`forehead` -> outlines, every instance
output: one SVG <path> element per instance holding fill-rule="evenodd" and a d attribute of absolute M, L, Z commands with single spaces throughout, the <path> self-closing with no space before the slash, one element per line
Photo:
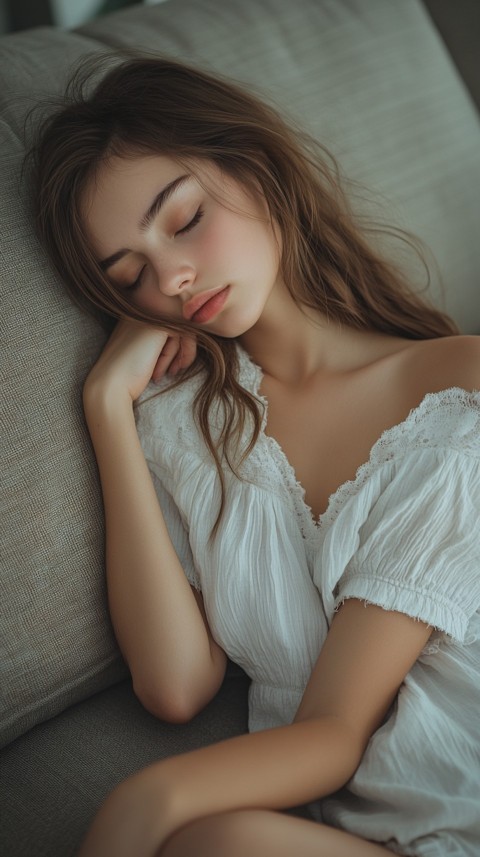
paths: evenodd
<path fill-rule="evenodd" d="M 181 164 L 168 156 L 158 155 L 140 155 L 125 157 L 114 157 L 102 162 L 88 183 L 82 197 L 81 204 L 82 215 L 90 238 L 93 242 L 96 252 L 103 252 L 106 241 L 117 235 L 123 235 L 125 231 L 140 221 L 154 196 L 172 181 L 180 176 L 191 173 L 201 178 L 212 170 L 201 163 L 190 162 Z"/>
<path fill-rule="evenodd" d="M 85 217 L 89 220 L 95 210 L 103 205 L 124 199 L 130 200 L 134 204 L 136 199 L 143 193 L 152 191 L 152 187 L 157 185 L 161 187 L 167 184 L 179 175 L 189 171 L 189 167 L 182 166 L 173 159 L 163 155 L 139 156 L 122 157 L 116 156 L 101 163 L 87 184 L 82 200 L 82 207 Z"/>
<path fill-rule="evenodd" d="M 152 183 L 162 188 L 180 175 L 190 174 L 213 188 L 218 189 L 229 180 L 220 167 L 210 161 L 190 158 L 179 161 L 169 156 L 152 154 L 146 155 L 115 156 L 106 160 L 99 165 L 94 175 L 88 183 L 84 196 L 85 210 L 105 198 L 110 200 L 124 196 L 134 199 L 143 191 L 152 192 Z"/>
<path fill-rule="evenodd" d="M 145 155 L 115 156 L 103 162 L 87 185 L 81 201 L 81 208 L 87 234 L 95 254 L 101 258 L 107 257 L 123 246 L 129 246 L 133 231 L 137 231 L 141 221 L 156 195 L 171 182 L 183 175 L 192 175 L 192 181 L 181 185 L 175 194 L 178 200 L 188 200 L 198 187 L 198 183 L 223 206 L 241 211 L 254 203 L 250 192 L 211 161 L 196 159 L 178 161 L 166 155 Z"/>

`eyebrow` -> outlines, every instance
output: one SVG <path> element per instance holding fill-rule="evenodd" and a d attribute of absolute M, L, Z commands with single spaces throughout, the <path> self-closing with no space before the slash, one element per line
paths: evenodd
<path fill-rule="evenodd" d="M 145 231 L 153 219 L 170 197 L 186 182 L 192 178 L 192 174 L 187 173 L 179 176 L 170 182 L 156 195 L 148 209 L 141 219 L 139 225 L 140 231 Z M 100 268 L 104 271 L 112 266 L 130 251 L 127 249 L 121 249 L 100 262 Z"/>

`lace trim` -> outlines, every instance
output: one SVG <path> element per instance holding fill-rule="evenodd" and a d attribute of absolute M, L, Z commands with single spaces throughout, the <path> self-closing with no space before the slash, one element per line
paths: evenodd
<path fill-rule="evenodd" d="M 316 519 L 305 498 L 305 489 L 297 479 L 293 468 L 278 441 L 266 433 L 268 414 L 268 400 L 259 392 L 263 377 L 261 369 L 239 345 L 239 382 L 257 397 L 264 407 L 260 437 L 253 451 L 240 468 L 241 477 L 256 486 L 278 496 L 289 503 L 305 540 L 317 540 L 319 532 L 324 532 L 332 525 L 348 501 L 359 493 L 365 484 L 379 468 L 389 461 L 400 458 L 414 448 L 443 448 L 456 449 L 468 454 L 468 449 L 480 443 L 480 392 L 469 392 L 457 387 L 427 394 L 419 405 L 411 411 L 404 421 L 384 431 L 372 448 L 368 460 L 358 468 L 355 478 L 340 485 L 330 497 L 326 511 Z M 157 407 L 147 404 L 159 391 L 158 387 L 150 385 L 137 403 L 136 416 L 138 426 L 150 443 L 154 436 L 160 437 L 162 441 L 186 452 L 194 450 L 197 457 L 202 446 L 197 428 L 191 419 L 185 419 L 191 412 L 191 402 L 199 380 L 192 379 L 168 394 L 169 419 L 166 426 L 159 425 Z M 459 428 L 458 418 L 460 412 L 473 414 L 470 423 Z M 164 397 L 160 395 L 157 400 L 157 406 Z M 211 461 L 206 452 L 206 461 Z"/>
<path fill-rule="evenodd" d="M 414 448 L 444 448 L 448 442 L 448 447 L 463 451 L 475 440 L 478 446 L 480 434 L 480 391 L 469 392 L 457 386 L 425 395 L 419 405 L 412 409 L 404 421 L 384 431 L 372 448 L 368 460 L 358 468 L 355 478 L 342 483 L 330 497 L 326 511 L 317 518 L 305 499 L 305 490 L 297 478 L 293 468 L 279 443 L 265 432 L 268 418 L 268 400 L 259 393 L 263 377 L 262 370 L 243 349 L 239 348 L 241 369 L 240 380 L 264 405 L 261 440 L 265 443 L 279 472 L 283 477 L 294 506 L 304 538 L 309 539 L 330 528 L 349 499 L 357 495 L 374 473 L 387 462 L 402 457 Z M 468 430 L 458 433 L 458 411 L 471 412 L 474 418 Z M 432 418 L 436 424 L 436 438 L 431 437 L 427 424 Z M 440 419 L 435 422 L 435 415 L 440 415 Z M 449 416 L 456 422 L 452 426 Z"/>

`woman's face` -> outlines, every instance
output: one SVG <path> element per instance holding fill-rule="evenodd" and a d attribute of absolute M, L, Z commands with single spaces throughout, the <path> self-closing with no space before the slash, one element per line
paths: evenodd
<path fill-rule="evenodd" d="M 258 321 L 280 277 L 279 267 L 280 253 L 279 230 L 272 227 L 263 198 L 254 199 L 235 181 L 211 163 L 195 162 L 195 174 L 167 156 L 138 156 L 129 158 L 114 158 L 101 167 L 85 196 L 84 208 L 88 231 L 98 258 L 111 281 L 137 308 L 176 320 L 187 320 L 207 331 L 224 337 L 236 337 L 246 332 Z"/>

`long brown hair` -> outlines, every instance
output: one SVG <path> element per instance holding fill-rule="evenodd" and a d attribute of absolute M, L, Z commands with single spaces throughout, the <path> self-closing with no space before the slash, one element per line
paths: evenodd
<path fill-rule="evenodd" d="M 202 371 L 202 380 L 193 405 L 195 416 L 216 464 L 221 484 L 222 500 L 218 521 L 224 506 L 223 458 L 235 470 L 229 450 L 236 448 L 247 424 L 252 428 L 242 456 L 248 455 L 259 434 L 262 416 L 259 402 L 237 382 L 238 365 L 235 341 L 209 335 L 190 326 L 139 311 L 108 280 L 89 246 L 81 211 L 82 197 L 100 165 L 113 156 L 133 157 L 138 154 L 157 154 L 212 162 L 254 194 L 260 186 L 272 219 L 279 226 L 282 243 L 281 267 L 284 281 L 298 304 L 310 307 L 347 326 L 415 339 L 426 339 L 458 333 L 453 321 L 414 292 L 400 269 L 374 249 L 352 214 L 334 159 L 320 144 L 286 123 L 275 110 L 233 83 L 177 62 L 156 57 L 131 57 L 115 63 L 92 89 L 93 72 L 89 63 L 73 77 L 61 107 L 41 123 L 33 150 L 35 219 L 39 236 L 75 301 L 105 320 L 126 317 L 159 325 L 173 332 L 195 331 L 198 345 L 198 360 L 182 377 Z M 217 442 L 212 438 L 208 413 L 215 402 L 223 407 L 223 429 Z"/>

